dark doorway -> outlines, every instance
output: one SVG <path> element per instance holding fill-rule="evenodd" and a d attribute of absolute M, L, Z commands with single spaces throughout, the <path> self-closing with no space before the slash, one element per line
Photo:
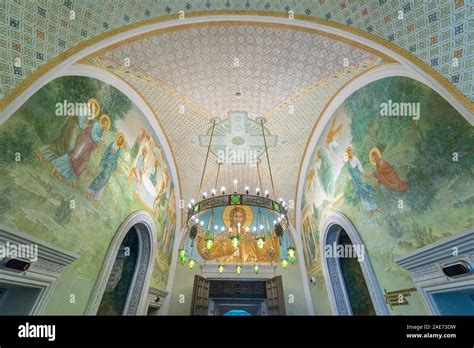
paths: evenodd
<path fill-rule="evenodd" d="M 210 304 L 211 314 L 218 316 L 227 315 L 244 315 L 259 316 L 268 314 L 265 304 L 266 295 L 265 281 L 251 281 L 229 280 L 225 281 L 219 280 L 211 280 L 210 285 Z"/>
<path fill-rule="evenodd" d="M 344 257 L 340 257 L 340 266 L 342 275 L 349 299 L 353 315 L 376 315 L 376 314 L 365 279 L 357 257 Z M 345 250 L 348 250 L 348 247 L 353 247 L 353 244 L 350 238 L 344 229 L 341 229 L 338 239 L 338 245 L 343 245 Z"/>
<path fill-rule="evenodd" d="M 283 288 L 281 276 L 266 280 L 209 280 L 200 276 L 195 276 L 192 307 L 191 312 L 192 315 L 234 316 L 234 315 L 247 316 L 285 315 Z"/>
<path fill-rule="evenodd" d="M 134 226 L 132 227 L 123 240 L 117 254 L 98 310 L 96 315 L 121 315 L 129 292 L 136 268 L 139 244 L 138 234 Z"/>

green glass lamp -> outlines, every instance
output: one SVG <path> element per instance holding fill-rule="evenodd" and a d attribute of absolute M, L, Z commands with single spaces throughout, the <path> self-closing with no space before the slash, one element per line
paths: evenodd
<path fill-rule="evenodd" d="M 193 269 L 194 265 L 195 267 L 195 263 L 196 263 L 194 259 L 190 259 L 189 262 L 189 269 Z"/>
<path fill-rule="evenodd" d="M 291 264 L 294 264 L 296 257 L 295 259 L 295 254 L 296 252 L 294 247 L 289 247 L 287 250 L 287 252 L 288 258 Z"/>
<path fill-rule="evenodd" d="M 184 249 L 179 249 L 178 256 L 179 254 L 179 262 L 182 264 L 180 265 L 184 265 L 186 261 L 186 250 Z"/>

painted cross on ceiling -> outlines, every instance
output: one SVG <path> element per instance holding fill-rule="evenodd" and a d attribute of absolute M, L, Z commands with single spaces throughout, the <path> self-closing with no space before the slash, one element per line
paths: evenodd
<path fill-rule="evenodd" d="M 227 119 L 223 120 L 216 124 L 211 146 L 211 151 L 218 159 L 219 163 L 242 164 L 255 164 L 260 156 L 264 153 L 265 147 L 262 132 L 261 124 L 255 120 L 249 119 L 247 112 L 229 112 Z M 275 135 L 271 135 L 267 128 L 264 127 L 267 147 L 276 147 L 278 137 Z M 209 143 L 212 127 L 212 125 L 208 130 L 205 135 L 199 135 L 200 146 L 207 147 Z"/>

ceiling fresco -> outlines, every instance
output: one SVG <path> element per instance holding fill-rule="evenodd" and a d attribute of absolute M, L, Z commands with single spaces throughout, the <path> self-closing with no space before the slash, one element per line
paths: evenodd
<path fill-rule="evenodd" d="M 470 8 L 469 1 L 462 0 L 446 1 L 439 0 L 411 1 L 363 0 L 357 1 L 341 0 L 295 1 L 273 0 L 194 0 L 157 2 L 153 0 L 113 0 L 99 2 L 92 0 L 42 0 L 36 1 L 11 0 L 0 2 L 0 75 L 2 82 L 0 89 L 1 109 L 30 84 L 28 77 L 35 78 L 71 54 L 88 45 L 132 27 L 177 18 L 180 11 L 185 11 L 188 17 L 208 14 L 217 15 L 238 11 L 242 13 L 285 16 L 290 11 L 294 11 L 295 18 L 315 20 L 369 37 L 380 39 L 405 54 L 409 52 L 414 59 L 418 59 L 442 76 L 468 99 L 474 100 L 474 90 L 471 83 L 474 71 L 473 57 L 474 41 L 468 38 L 474 31 L 474 26 L 468 21 Z"/>

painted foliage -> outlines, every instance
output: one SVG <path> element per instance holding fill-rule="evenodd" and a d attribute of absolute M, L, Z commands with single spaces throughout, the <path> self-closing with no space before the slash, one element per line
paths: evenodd
<path fill-rule="evenodd" d="M 318 294 L 325 293 L 319 242 L 321 224 L 326 214 L 332 211 L 340 211 L 350 219 L 358 230 L 365 244 L 381 288 L 390 291 L 414 286 L 408 274 L 394 263 L 395 258 L 457 232 L 465 230 L 473 225 L 474 187 L 473 183 L 474 159 L 474 128 L 440 96 L 423 84 L 404 77 L 391 77 L 376 81 L 356 91 L 335 112 L 314 149 L 306 175 L 302 203 L 302 236 L 305 261 L 309 274 L 317 279 Z M 413 296 L 409 306 L 399 306 L 393 310 L 395 314 L 425 313 L 419 297 Z M 321 304 L 321 298 L 312 300 Z"/>
<path fill-rule="evenodd" d="M 174 187 L 170 175 L 169 167 L 159 143 L 141 111 L 124 95 L 113 87 L 94 79 L 85 77 L 62 77 L 51 82 L 36 93 L 13 115 L 0 126 L 0 219 L 1 223 L 78 254 L 80 258 L 66 269 L 46 310 L 50 313 L 82 313 L 101 267 L 113 236 L 124 219 L 134 211 L 147 210 L 153 218 L 157 227 L 158 249 L 151 286 L 164 289 L 167 281 L 176 220 Z M 75 293 L 75 304 L 70 304 L 69 295 Z"/>

